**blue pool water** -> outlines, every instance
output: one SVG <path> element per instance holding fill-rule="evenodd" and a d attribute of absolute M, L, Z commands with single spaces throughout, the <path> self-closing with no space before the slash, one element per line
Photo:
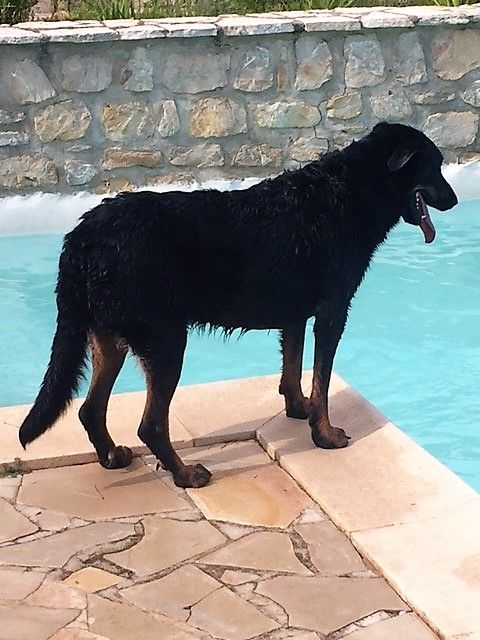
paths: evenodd
<path fill-rule="evenodd" d="M 335 365 L 336 371 L 417 441 L 474 487 L 480 490 L 480 433 L 477 426 L 480 407 L 480 200 L 470 200 L 449 213 L 433 214 L 438 234 L 433 245 L 426 246 L 418 229 L 402 223 L 392 232 L 387 242 L 377 253 L 374 263 L 354 301 L 345 333 L 338 350 Z M 0 236 L 0 324 L 2 336 L 0 343 L 0 406 L 28 403 L 34 399 L 46 367 L 55 324 L 54 285 L 62 235 Z M 221 336 L 191 334 L 181 383 L 185 384 L 273 373 L 279 371 L 280 359 L 276 332 L 251 332 L 239 340 L 235 336 L 226 342 Z M 143 389 L 143 377 L 130 357 L 115 387 L 116 392 Z M 305 366 L 310 368 L 312 359 L 312 332 L 307 337 Z"/>

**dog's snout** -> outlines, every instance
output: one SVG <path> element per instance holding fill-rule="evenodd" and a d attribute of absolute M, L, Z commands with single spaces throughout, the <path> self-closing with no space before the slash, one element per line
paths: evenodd
<path fill-rule="evenodd" d="M 447 183 L 446 187 L 440 195 L 439 204 L 436 208 L 441 211 L 450 210 L 458 204 L 458 199 L 455 193 L 451 187 Z"/>

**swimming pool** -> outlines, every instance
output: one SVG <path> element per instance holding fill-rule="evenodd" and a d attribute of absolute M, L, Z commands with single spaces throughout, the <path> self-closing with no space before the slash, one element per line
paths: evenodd
<path fill-rule="evenodd" d="M 466 200 L 452 212 L 434 215 L 438 238 L 433 245 L 424 246 L 420 230 L 400 223 L 377 254 L 374 263 L 354 301 L 345 333 L 334 361 L 337 372 L 429 451 L 476 488 L 480 490 L 480 433 L 477 429 L 477 417 L 480 411 L 480 199 Z M 0 377 L 0 406 L 31 402 L 36 394 L 46 367 L 55 324 L 54 286 L 62 233 L 71 226 L 78 213 L 94 203 L 95 197 L 78 197 L 59 210 L 59 200 L 45 196 L 40 206 L 51 209 L 51 217 L 39 212 L 40 201 L 9 203 L 0 216 L 0 230 L 13 234 L 0 236 L 0 325 L 2 329 L 0 356 L 3 371 Z M 279 370 L 280 358 L 276 332 L 250 332 L 239 341 L 235 336 L 226 342 L 221 336 L 191 334 L 181 382 L 185 384 L 274 373 Z M 143 377 L 130 357 L 115 386 L 117 392 L 143 389 Z M 311 331 L 306 343 L 305 366 L 310 368 L 312 359 Z M 26 230 L 36 230 L 37 221 L 46 235 L 18 235 Z M 460 191 L 470 196 L 471 177 Z"/>

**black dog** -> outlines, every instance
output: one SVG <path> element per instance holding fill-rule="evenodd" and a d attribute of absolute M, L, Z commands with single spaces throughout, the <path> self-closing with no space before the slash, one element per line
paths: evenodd
<path fill-rule="evenodd" d="M 350 302 L 369 265 L 372 255 L 399 219 L 422 228 L 427 243 L 436 235 L 425 204 L 444 211 L 458 203 L 454 192 L 441 175 L 442 154 L 426 136 L 411 127 L 381 123 L 370 134 L 341 151 L 333 152 L 297 171 L 288 172 L 243 191 L 221 192 L 124 193 L 107 200 L 84 215 L 79 225 L 66 236 L 60 260 L 57 294 L 58 316 L 50 363 L 35 403 L 20 429 L 20 440 L 24 446 L 48 429 L 65 409 L 77 385 L 90 343 L 94 371 L 88 395 L 78 414 L 103 466 L 110 468 L 128 466 L 132 453 L 127 447 L 116 447 L 106 428 L 106 407 L 113 385 L 130 347 L 140 361 L 147 379 L 147 401 L 138 434 L 182 488 L 205 486 L 212 474 L 201 465 L 185 466 L 171 446 L 168 429 L 169 406 L 180 376 L 188 328 L 209 325 L 229 332 L 235 329 L 280 329 L 283 355 L 283 369 L 279 391 L 285 398 L 287 416 L 308 418 L 315 445 L 326 448 L 346 447 L 349 436 L 329 422 L 327 395 L 334 355 L 345 324 Z M 305 325 L 310 316 L 315 316 L 315 348 L 312 398 L 305 399 L 300 384 Z"/>

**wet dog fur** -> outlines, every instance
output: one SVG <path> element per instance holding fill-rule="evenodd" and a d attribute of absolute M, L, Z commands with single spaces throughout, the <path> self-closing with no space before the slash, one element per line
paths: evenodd
<path fill-rule="evenodd" d="M 308 420 L 315 445 L 328 449 L 347 446 L 349 436 L 329 422 L 327 395 L 334 355 L 346 322 L 349 306 L 375 251 L 402 216 L 410 224 L 422 225 L 418 199 L 440 210 L 451 209 L 457 202 L 455 194 L 441 174 L 442 155 L 424 134 L 407 126 L 381 123 L 368 135 L 343 150 L 332 152 L 296 171 L 287 172 L 242 191 L 221 192 L 214 190 L 157 194 L 152 192 L 120 193 L 86 213 L 77 227 L 65 237 L 60 259 L 57 291 L 58 315 L 50 362 L 35 403 L 20 429 L 20 441 L 25 446 L 49 428 L 64 411 L 75 391 L 90 347 L 93 370 L 89 393 L 78 414 L 104 468 L 127 467 L 132 455 L 129 448 L 115 445 L 106 428 L 107 400 L 129 349 L 137 356 L 145 373 L 148 397 L 137 433 L 181 487 L 205 486 L 212 474 L 200 464 L 185 466 L 171 445 L 168 427 L 169 406 L 179 379 L 189 329 L 208 326 L 225 330 L 275 329 L 280 330 L 283 362 L 279 392 L 284 395 L 287 416 Z M 314 316 L 315 345 L 312 393 L 308 400 L 303 394 L 300 383 L 306 320 Z"/>

